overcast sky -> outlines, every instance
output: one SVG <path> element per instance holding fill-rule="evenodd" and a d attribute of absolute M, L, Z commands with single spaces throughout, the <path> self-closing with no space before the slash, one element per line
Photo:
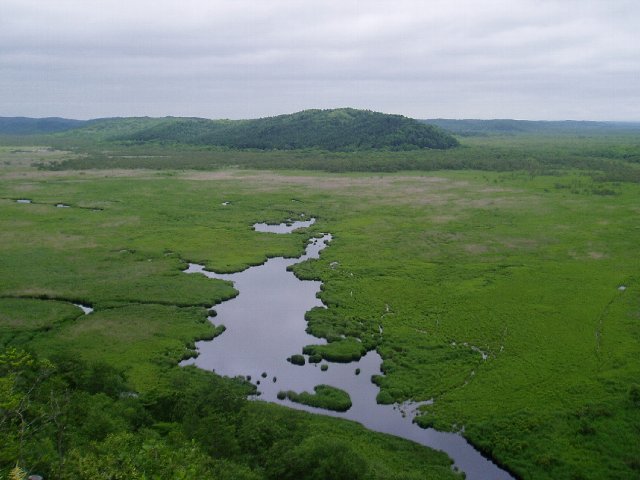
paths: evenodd
<path fill-rule="evenodd" d="M 385 1 L 321 0 L 0 0 L 0 116 L 61 116 L 80 119 L 110 116 L 197 116 L 211 118 L 253 118 L 314 108 L 357 107 L 414 117 L 627 120 L 640 120 L 640 0 L 391 0 Z"/>

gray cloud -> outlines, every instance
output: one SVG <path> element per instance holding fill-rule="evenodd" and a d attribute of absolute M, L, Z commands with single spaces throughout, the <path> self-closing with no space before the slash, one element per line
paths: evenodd
<path fill-rule="evenodd" d="M 623 0 L 427 0 L 366 1 L 200 0 L 92 0 L 4 0 L 0 10 L 0 115 L 57 115 L 80 118 L 119 115 L 185 115 L 234 118 L 263 116 L 315 107 L 351 106 L 404 114 L 415 117 L 589 119 L 640 120 L 640 55 L 637 26 L 640 16 L 640 2 Z"/>

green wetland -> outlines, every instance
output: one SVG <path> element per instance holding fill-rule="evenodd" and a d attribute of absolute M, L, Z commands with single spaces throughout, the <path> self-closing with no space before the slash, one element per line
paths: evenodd
<path fill-rule="evenodd" d="M 321 252 L 330 246 L 331 234 L 325 234 L 309 241 L 302 256 L 295 258 L 271 258 L 265 263 L 234 274 L 219 274 L 205 270 L 202 265 L 188 264 L 187 274 L 202 274 L 212 279 L 231 281 L 239 293 L 237 297 L 215 307 L 217 315 L 209 320 L 226 326 L 223 337 L 196 343 L 198 357 L 184 361 L 181 365 L 193 365 L 230 377 L 242 376 L 256 385 L 259 399 L 306 410 L 356 421 L 371 430 L 395 435 L 447 453 L 454 462 L 454 468 L 464 472 L 468 479 L 510 479 L 509 475 L 484 458 L 459 435 L 421 428 L 412 422 L 419 404 L 412 402 L 384 406 L 376 402 L 379 389 L 371 380 L 380 377 L 382 358 L 374 351 L 365 351 L 363 358 L 344 358 L 337 355 L 331 366 L 317 353 L 287 355 L 292 351 L 310 352 L 310 346 L 321 347 L 328 353 L 347 337 L 342 335 L 329 343 L 306 332 L 305 313 L 314 308 L 324 310 L 323 305 L 316 296 L 322 287 L 321 282 L 297 279 L 291 270 L 300 263 L 320 258 Z M 313 218 L 307 222 L 300 221 L 266 227 L 262 224 L 253 225 L 256 231 L 268 230 L 283 234 L 314 222 Z M 363 342 L 351 338 L 348 344 Z"/>
<path fill-rule="evenodd" d="M 52 478 L 126 477 L 321 478 L 334 471 L 334 478 L 457 478 L 446 455 L 391 436 L 369 432 L 357 424 L 245 398 L 256 390 L 246 379 L 223 377 L 178 363 L 194 354 L 195 342 L 223 335 L 221 324 L 207 322 L 209 308 L 238 294 L 229 282 L 182 273 L 193 262 L 219 273 L 239 272 L 273 257 L 298 258 L 311 238 L 329 231 L 334 238 L 320 257 L 291 266 L 298 278 L 323 282 L 320 298 L 326 307 L 307 312 L 308 333 L 326 340 L 294 354 L 318 355 L 323 362 L 357 359 L 373 349 L 382 357 L 382 375 L 374 376 L 380 404 L 434 400 L 421 407 L 420 426 L 462 433 L 467 440 L 518 478 L 634 478 L 640 476 L 640 254 L 640 211 L 636 137 L 546 138 L 518 136 L 461 138 L 462 147 L 444 152 L 371 152 L 372 166 L 388 160 L 419 169 L 390 172 L 320 172 L 311 168 L 325 157 L 329 166 L 364 165 L 368 153 L 237 152 L 236 163 L 207 163 L 209 158 L 232 158 L 236 152 L 170 147 L 158 166 L 149 170 L 151 158 L 127 160 L 122 155 L 158 154 L 164 146 L 115 146 L 117 161 L 96 165 L 107 156 L 101 148 L 58 150 L 22 145 L 1 147 L 0 202 L 0 344 L 1 476 L 16 466 Z M 285 236 L 253 231 L 255 222 L 279 223 L 302 214 L 317 219 L 313 225 Z M 457 155 L 466 163 L 458 169 L 439 166 Z M 308 159 L 317 159 L 295 170 L 275 169 Z M 75 303 L 95 309 L 87 316 Z"/>

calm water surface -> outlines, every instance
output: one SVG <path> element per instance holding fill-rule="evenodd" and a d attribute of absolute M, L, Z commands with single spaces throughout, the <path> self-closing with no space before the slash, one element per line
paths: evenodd
<path fill-rule="evenodd" d="M 202 265 L 190 264 L 185 273 L 202 274 L 210 278 L 232 281 L 239 292 L 238 296 L 215 307 L 218 315 L 209 319 L 214 323 L 226 325 L 226 331 L 214 340 L 197 343 L 199 357 L 185 361 L 182 365 L 193 364 L 203 369 L 214 370 L 218 375 L 237 376 L 251 376 L 251 381 L 259 387 L 260 399 L 298 409 L 357 421 L 372 430 L 392 434 L 445 452 L 454 460 L 456 468 L 465 472 L 469 480 L 512 479 L 510 475 L 482 456 L 461 435 L 420 428 L 411 422 L 418 404 L 390 405 L 378 405 L 375 400 L 379 388 L 371 382 L 371 376 L 380 374 L 381 357 L 374 351 L 370 352 L 359 361 L 346 364 L 330 363 L 328 370 L 322 372 L 318 364 L 293 365 L 285 360 L 293 354 L 299 354 L 305 345 L 326 342 L 306 333 L 305 312 L 314 307 L 324 307 L 316 295 L 320 291 L 321 281 L 300 281 L 286 267 L 313 258 L 317 258 L 331 239 L 331 234 L 310 241 L 304 254 L 297 259 L 272 258 L 262 265 L 232 274 L 219 274 L 205 270 Z M 349 392 L 353 405 L 346 413 L 332 412 L 277 399 L 279 390 L 312 391 L 317 384 L 328 384 Z M 277 225 L 278 233 L 286 233 L 313 223 L 312 219 L 306 222 Z M 356 367 L 360 369 L 360 375 L 355 374 Z"/>
<path fill-rule="evenodd" d="M 315 223 L 315 217 L 305 221 L 290 221 L 286 223 L 274 224 L 261 223 L 257 223 L 253 226 L 255 231 L 260 232 L 283 234 L 290 233 L 297 229 L 309 227 Z"/>

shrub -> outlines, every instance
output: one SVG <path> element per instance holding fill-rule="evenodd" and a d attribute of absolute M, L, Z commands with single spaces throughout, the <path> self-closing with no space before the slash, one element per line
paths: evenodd
<path fill-rule="evenodd" d="M 634 406 L 639 407 L 640 407 L 640 385 L 636 384 L 632 384 L 630 388 L 628 393 L 629 399 Z"/>
<path fill-rule="evenodd" d="M 305 365 L 305 358 L 303 355 L 299 354 L 295 354 L 288 358 L 289 362 L 295 365 L 297 365 L 301 366 Z"/>
<path fill-rule="evenodd" d="M 377 394 L 376 399 L 376 403 L 386 405 L 390 404 L 394 404 L 394 400 L 390 393 L 384 390 L 382 390 Z"/>
<path fill-rule="evenodd" d="M 327 385 L 317 385 L 314 389 L 314 394 L 307 392 L 297 393 L 293 391 L 281 392 L 278 393 L 278 398 L 282 400 L 281 394 L 284 394 L 287 398 L 293 402 L 324 409 L 343 412 L 351 408 L 352 404 L 349 394 L 343 390 Z"/>

